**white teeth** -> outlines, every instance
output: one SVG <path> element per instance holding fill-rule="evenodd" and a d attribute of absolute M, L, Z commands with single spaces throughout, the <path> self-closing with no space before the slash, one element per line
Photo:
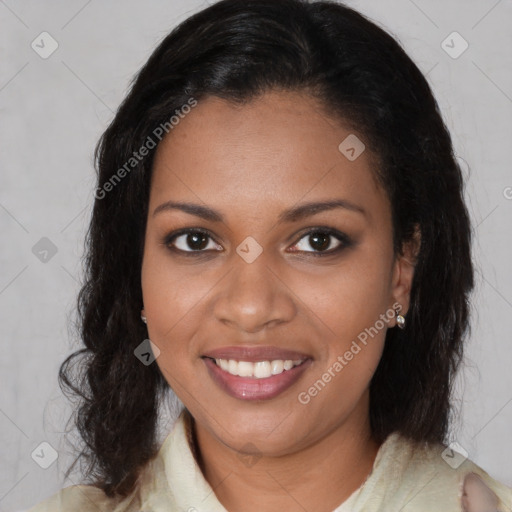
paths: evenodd
<path fill-rule="evenodd" d="M 233 360 L 230 360 L 229 359 L 227 372 L 232 374 L 233 375 L 238 375 L 238 364 L 237 362 Z"/>
<path fill-rule="evenodd" d="M 272 375 L 274 375 L 282 373 L 284 369 L 284 364 L 282 360 L 273 360 L 271 364 L 271 369 Z"/>
<path fill-rule="evenodd" d="M 250 377 L 254 376 L 254 364 L 251 362 L 242 361 L 238 362 L 238 375 L 242 377 Z"/>
<path fill-rule="evenodd" d="M 271 376 L 271 373 L 270 362 L 266 361 L 260 361 L 262 362 L 258 362 L 254 363 L 254 376 L 257 378 L 267 378 Z"/>
<path fill-rule="evenodd" d="M 301 364 L 303 360 L 280 360 L 252 362 L 221 359 L 215 359 L 217 365 L 223 370 L 233 375 L 244 377 L 249 377 L 261 379 L 270 377 L 281 373 Z"/>

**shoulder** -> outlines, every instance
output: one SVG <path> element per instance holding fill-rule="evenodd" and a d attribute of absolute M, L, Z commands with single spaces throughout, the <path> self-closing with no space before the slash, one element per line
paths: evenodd
<path fill-rule="evenodd" d="M 90 485 L 73 485 L 62 489 L 58 492 L 28 510 L 27 512 L 74 512 L 78 511 L 83 512 L 131 512 L 137 510 L 137 498 L 134 496 L 120 500 L 119 498 L 109 498 L 100 488 Z"/>
<path fill-rule="evenodd" d="M 389 454 L 393 459 L 390 463 L 398 468 L 402 485 L 402 493 L 406 494 L 410 505 L 417 501 L 418 507 L 413 506 L 410 510 L 434 510 L 436 504 L 443 503 L 447 506 L 446 510 L 461 511 L 465 500 L 488 499 L 499 512 L 512 512 L 512 489 L 493 478 L 489 474 L 467 457 L 463 450 L 437 443 L 416 443 L 395 434 L 390 443 L 394 445 L 394 450 L 389 450 Z"/>
<path fill-rule="evenodd" d="M 512 512 L 512 489 L 494 479 L 481 468 L 465 456 L 450 448 L 438 443 L 421 443 L 410 440 L 396 432 L 388 437 L 379 450 L 372 470 L 365 483 L 351 499 L 350 507 L 341 510 L 372 512 L 379 512 L 383 510 L 399 510 L 403 512 L 430 512 L 436 510 L 447 512 L 477 511 Z M 466 503 L 469 498 L 471 506 Z"/>
<path fill-rule="evenodd" d="M 188 447 L 185 435 L 180 428 L 174 428 L 168 435 L 166 439 L 153 459 L 149 460 L 139 474 L 137 484 L 132 494 L 126 497 L 109 498 L 100 488 L 90 485 L 74 485 L 66 487 L 28 510 L 27 512 L 126 512 L 157 511 L 173 512 L 180 509 L 176 503 L 175 489 L 171 490 L 168 480 L 165 460 L 170 458 L 180 473 L 183 465 L 182 451 Z M 182 426 L 181 420 L 176 426 Z M 189 455 L 190 460 L 193 455 Z"/>
<path fill-rule="evenodd" d="M 154 458 L 148 462 L 139 474 L 137 484 L 132 493 L 125 497 L 108 497 L 100 487 L 84 484 L 68 486 L 26 511 L 27 512 L 123 512 L 160 511 L 171 512 L 177 510 L 173 494 L 168 486 L 161 449 Z"/>

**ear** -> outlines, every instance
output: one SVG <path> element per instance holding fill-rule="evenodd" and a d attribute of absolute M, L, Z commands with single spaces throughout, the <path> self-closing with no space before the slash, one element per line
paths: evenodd
<path fill-rule="evenodd" d="M 421 232 L 418 224 L 416 225 L 413 237 L 402 245 L 401 251 L 397 256 L 394 262 L 392 280 L 392 296 L 393 304 L 399 304 L 400 313 L 404 316 L 409 309 L 410 303 L 410 293 L 416 264 L 421 244 Z M 391 307 L 394 309 L 393 305 Z"/>

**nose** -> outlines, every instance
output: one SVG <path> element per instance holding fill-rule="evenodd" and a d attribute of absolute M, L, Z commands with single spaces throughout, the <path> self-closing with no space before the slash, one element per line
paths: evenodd
<path fill-rule="evenodd" d="M 275 269 L 269 264 L 264 251 L 253 263 L 248 263 L 236 254 L 233 257 L 234 261 L 231 270 L 223 281 L 220 293 L 216 296 L 213 311 L 217 320 L 241 332 L 254 333 L 292 320 L 296 313 L 296 307 L 292 292 Z"/>

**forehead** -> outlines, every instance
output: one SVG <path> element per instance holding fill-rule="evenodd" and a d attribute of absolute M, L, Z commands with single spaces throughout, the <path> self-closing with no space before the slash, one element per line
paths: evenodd
<path fill-rule="evenodd" d="M 215 205 L 245 206 L 258 209 L 309 200 L 343 197 L 354 202 L 369 203 L 377 215 L 383 215 L 381 210 L 387 208 L 387 197 L 376 181 L 371 155 L 363 135 L 354 131 L 347 125 L 326 115 L 316 100 L 302 93 L 288 92 L 269 92 L 243 105 L 237 105 L 217 97 L 209 97 L 198 102 L 197 106 L 184 116 L 159 145 L 154 161 L 150 203 L 177 198 L 203 201 Z"/>

